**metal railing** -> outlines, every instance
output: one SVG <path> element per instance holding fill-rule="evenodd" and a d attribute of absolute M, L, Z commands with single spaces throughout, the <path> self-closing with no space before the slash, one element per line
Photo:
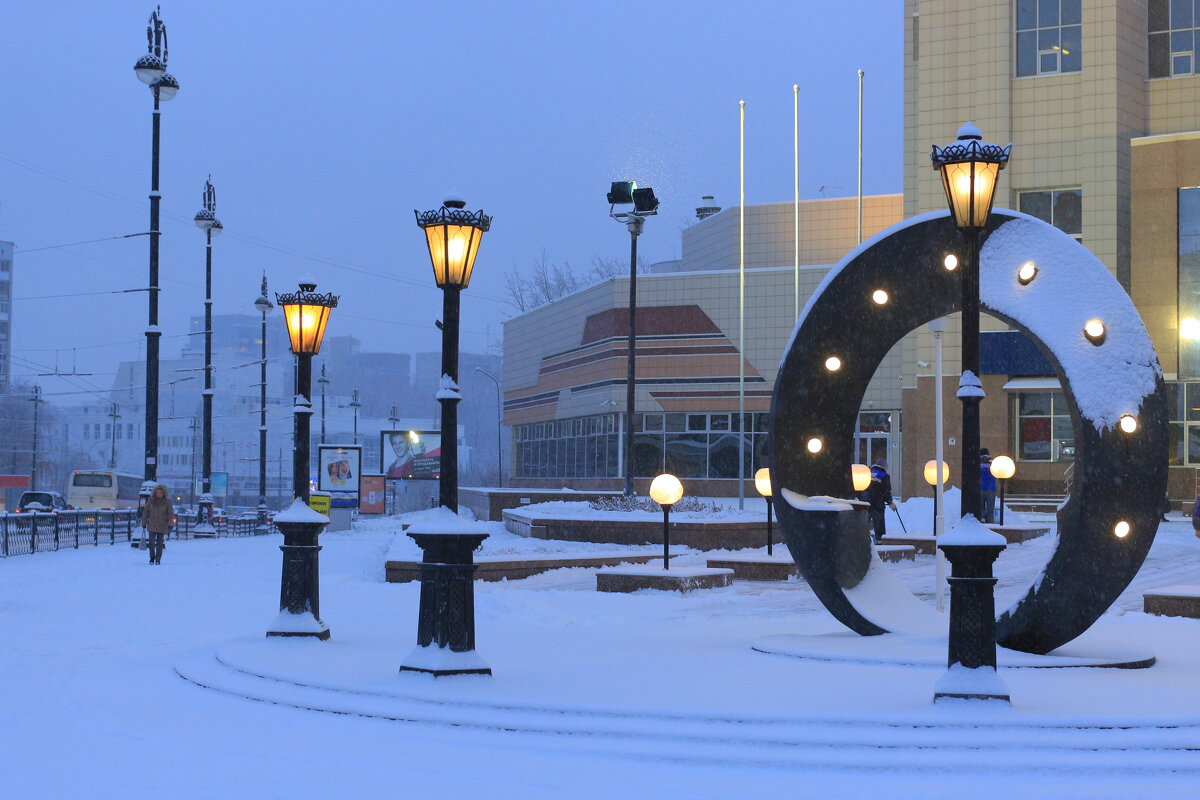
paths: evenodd
<path fill-rule="evenodd" d="M 0 513 L 0 556 L 20 555 L 46 551 L 123 542 L 138 546 L 145 535 L 138 522 L 138 511 L 134 509 L 118 510 L 78 510 L 51 512 Z M 247 536 L 262 533 L 255 519 L 226 519 L 215 524 L 218 537 Z M 190 517 L 179 517 L 166 538 L 178 540 L 192 538 L 196 520 Z M 269 525 L 265 532 L 276 532 L 275 528 Z"/>

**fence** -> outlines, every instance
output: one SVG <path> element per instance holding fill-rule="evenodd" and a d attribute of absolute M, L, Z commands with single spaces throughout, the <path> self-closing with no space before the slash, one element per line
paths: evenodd
<path fill-rule="evenodd" d="M 137 510 L 79 510 L 39 513 L 0 513 L 0 553 L 3 557 L 91 545 L 126 543 L 137 543 L 144 534 L 137 522 Z M 258 529 L 256 518 L 243 519 L 225 519 L 216 524 L 217 537 L 254 535 L 263 532 Z M 196 522 L 194 518 L 180 517 L 168 535 L 167 539 L 181 539 L 192 538 Z M 274 532 L 275 528 L 269 527 L 266 532 Z"/>

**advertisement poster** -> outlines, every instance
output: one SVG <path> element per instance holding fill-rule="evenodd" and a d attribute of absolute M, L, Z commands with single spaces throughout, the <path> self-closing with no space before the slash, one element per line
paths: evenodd
<path fill-rule="evenodd" d="M 213 472 L 210 477 L 210 484 L 211 488 L 210 492 L 214 498 L 224 498 L 228 496 L 228 473 L 222 472 Z M 195 493 L 198 498 L 203 491 L 203 485 L 202 476 L 198 476 L 195 485 Z"/>
<path fill-rule="evenodd" d="M 363 514 L 385 514 L 386 478 L 382 475 L 362 475 L 361 479 L 359 512 Z"/>
<path fill-rule="evenodd" d="M 350 493 L 354 495 L 358 493 L 361 474 L 361 446 L 347 445 L 318 445 L 318 490 L 324 492 Z"/>
<path fill-rule="evenodd" d="M 381 470 L 387 479 L 437 480 L 440 476 L 440 452 L 441 436 L 439 431 L 394 430 L 381 432 Z"/>

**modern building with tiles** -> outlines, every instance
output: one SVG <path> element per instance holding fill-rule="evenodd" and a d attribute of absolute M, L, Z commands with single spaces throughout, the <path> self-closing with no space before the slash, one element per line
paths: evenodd
<path fill-rule="evenodd" d="M 1200 4 L 1190 0 L 906 0 L 904 22 L 904 194 L 865 198 L 864 237 L 912 215 L 946 208 L 943 190 L 929 159 L 930 145 L 951 142 L 962 122 L 974 121 L 988 141 L 1013 144 L 1011 162 L 1002 174 L 995 205 L 1029 213 L 1060 228 L 1094 253 L 1129 292 L 1153 339 L 1173 400 L 1170 496 L 1181 501 L 1196 496 L 1200 452 L 1200 135 Z M 746 207 L 747 322 L 744 348 L 739 348 L 737 208 L 708 216 L 684 231 L 681 261 L 658 265 L 639 284 L 635 474 L 646 478 L 664 469 L 688 478 L 692 493 L 736 494 L 738 371 L 742 352 L 753 468 L 762 462 L 762 436 L 774 375 L 800 307 L 822 278 L 857 242 L 855 198 L 801 202 L 799 281 L 793 268 L 795 240 L 791 202 Z M 627 281 L 619 277 L 517 317 L 505 329 L 505 422 L 514 427 L 514 483 L 619 487 Z M 1018 462 L 1012 492 L 1062 494 L 1068 491 L 1074 455 L 1074 424 L 1053 368 L 1034 342 L 989 316 L 982 323 L 982 446 Z M 881 366 L 860 406 L 859 459 L 888 456 L 895 481 L 905 495 L 929 493 L 920 472 L 933 453 L 933 337 L 923 328 L 900 340 Z M 959 370 L 959 321 L 952 317 L 944 339 L 945 459 L 959 464 L 960 407 L 954 396 Z"/>

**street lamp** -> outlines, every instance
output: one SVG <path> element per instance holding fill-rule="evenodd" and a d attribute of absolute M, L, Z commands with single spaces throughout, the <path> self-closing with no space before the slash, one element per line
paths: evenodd
<path fill-rule="evenodd" d="M 939 483 L 938 459 L 927 461 L 924 467 L 923 476 L 927 484 L 934 488 L 934 507 L 933 530 L 935 545 L 940 538 L 943 530 L 944 502 L 944 486 L 950 475 L 949 465 L 941 460 L 940 479 Z M 942 611 L 944 607 L 944 583 L 945 557 L 941 551 L 937 550 L 936 559 L 935 582 L 935 590 L 938 611 Z"/>
<path fill-rule="evenodd" d="M 195 223 L 206 235 L 205 295 L 204 308 L 204 379 L 203 402 L 202 491 L 199 506 L 199 522 L 193 532 L 198 537 L 216 536 L 216 530 L 212 523 L 213 498 L 211 493 L 213 400 L 212 369 L 212 241 L 224 228 L 215 215 L 215 191 L 210 175 L 206 182 L 203 197 L 203 207 L 194 217 Z"/>
<path fill-rule="evenodd" d="M 983 393 L 979 380 L 979 233 L 986 227 L 993 201 L 999 173 L 1009 160 L 1011 144 L 1005 147 L 984 143 L 979 129 L 969 121 L 960 128 L 956 142 L 941 148 L 934 145 L 930 154 L 934 169 L 940 173 L 948 205 L 963 238 L 964 246 L 961 275 L 962 311 L 962 374 L 958 396 L 963 403 L 962 513 L 981 518 L 981 491 L 978 480 L 972 478 L 978 470 L 980 441 L 979 408 Z"/>
<path fill-rule="evenodd" d="M 660 505 L 663 511 L 663 570 L 669 570 L 669 516 L 670 508 L 683 497 L 683 488 L 678 478 L 671 474 L 660 474 L 652 481 L 649 492 L 652 500 Z"/>
<path fill-rule="evenodd" d="M 291 351 L 296 355 L 296 387 L 294 413 L 293 489 L 295 500 L 289 508 L 277 516 L 275 522 L 284 537 L 280 605 L 280 615 L 267 636 L 310 636 L 325 640 L 331 633 L 319 616 L 319 533 L 328 523 L 328 518 L 308 509 L 310 486 L 309 471 L 312 359 L 319 351 L 331 311 L 337 304 L 339 298 L 331 293 L 317 294 L 315 283 L 303 282 L 296 293 L 276 294 L 276 301 L 282 309 L 289 336 Z"/>
<path fill-rule="evenodd" d="M 635 404 L 636 314 L 637 242 L 644 226 L 644 217 L 656 215 L 659 202 L 651 188 L 637 188 L 635 181 L 617 181 L 612 183 L 606 198 L 610 204 L 610 217 L 627 227 L 631 238 L 629 292 L 626 400 L 624 436 L 624 495 L 633 497 L 633 419 Z M 632 211 L 615 211 L 617 205 L 633 205 Z"/>
<path fill-rule="evenodd" d="M 327 376 L 325 362 L 322 362 L 321 371 L 317 381 L 320 386 L 321 396 L 321 420 L 320 441 L 321 445 L 326 443 L 326 389 L 330 381 Z"/>
<path fill-rule="evenodd" d="M 442 340 L 442 373 L 436 397 L 441 405 L 441 440 L 439 482 L 439 503 L 454 512 L 458 512 L 457 405 L 461 398 L 458 386 L 459 324 L 460 294 L 469 284 L 482 235 L 490 229 L 491 217 L 481 212 L 465 211 L 466 201 L 449 197 L 439 209 L 423 212 L 414 212 L 418 226 L 425 232 L 436 284 L 443 291 Z"/>
<path fill-rule="evenodd" d="M 358 432 L 358 424 L 359 410 L 362 404 L 359 399 L 359 390 L 356 388 L 352 390 L 352 399 L 349 405 L 353 412 L 353 443 L 357 445 Z"/>
<path fill-rule="evenodd" d="M 159 189 L 160 103 L 172 99 L 179 90 L 179 82 L 167 72 L 168 53 L 167 32 L 160 15 L 160 9 L 156 8 L 150 16 L 147 28 L 147 40 L 148 52 L 137 60 L 133 68 L 138 79 L 149 87 L 153 97 L 149 248 L 148 323 L 146 330 L 146 368 L 144 442 L 145 451 L 144 474 L 145 481 L 155 481 L 157 476 L 159 364 L 159 349 L 161 332 L 158 326 L 159 231 L 160 196 Z"/>
<path fill-rule="evenodd" d="M 268 296 L 267 280 L 264 272 L 262 280 L 261 295 L 255 300 L 254 305 L 261 315 L 260 350 L 260 394 L 259 457 L 259 501 L 257 511 L 257 527 L 260 532 L 265 532 L 267 527 L 266 517 L 267 513 L 266 496 L 267 466 L 266 456 L 267 438 L 266 408 L 267 392 L 267 317 L 274 307 Z"/>
<path fill-rule="evenodd" d="M 1005 487 L 1006 481 L 1015 475 L 1015 464 L 1012 458 L 1004 455 L 995 458 L 991 463 L 989 468 L 992 475 L 999 481 L 1000 487 L 1000 512 L 999 523 L 1002 527 L 1004 523 L 1004 505 Z"/>
<path fill-rule="evenodd" d="M 497 401 L 497 445 L 498 449 L 497 456 L 498 478 L 498 484 L 499 488 L 503 488 L 503 464 L 502 443 L 503 409 L 500 380 L 489 372 L 479 367 L 475 367 L 474 371 L 481 374 L 491 380 L 495 385 Z"/>
<path fill-rule="evenodd" d="M 763 467 L 756 471 L 754 478 L 756 490 L 765 498 L 767 509 L 766 527 L 767 543 L 767 552 L 768 556 L 772 555 L 772 507 L 773 495 L 769 468 Z"/>

